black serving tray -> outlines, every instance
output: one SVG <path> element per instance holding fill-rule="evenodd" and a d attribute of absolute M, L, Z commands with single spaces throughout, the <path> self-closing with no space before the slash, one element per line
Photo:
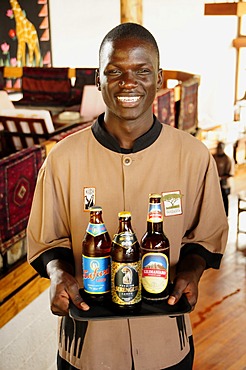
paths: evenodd
<path fill-rule="evenodd" d="M 83 311 L 79 309 L 71 302 L 70 304 L 69 315 L 73 318 L 79 321 L 100 320 L 111 319 L 134 318 L 156 316 L 178 316 L 182 315 L 191 311 L 191 307 L 187 300 L 186 296 L 184 294 L 176 304 L 172 306 L 168 304 L 166 300 L 160 303 L 153 303 L 149 304 L 145 302 L 142 302 L 141 309 L 136 313 L 132 313 L 128 312 L 123 315 L 116 312 L 110 303 L 97 305 L 95 304 L 91 305 L 89 311 Z M 83 290 L 79 290 L 82 297 L 83 297 Z"/>

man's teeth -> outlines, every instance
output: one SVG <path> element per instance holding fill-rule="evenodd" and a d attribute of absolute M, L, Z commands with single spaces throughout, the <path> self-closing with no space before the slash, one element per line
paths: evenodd
<path fill-rule="evenodd" d="M 130 103 L 137 102 L 140 98 L 140 96 L 136 96 L 138 97 L 117 97 L 118 100 L 122 102 Z"/>

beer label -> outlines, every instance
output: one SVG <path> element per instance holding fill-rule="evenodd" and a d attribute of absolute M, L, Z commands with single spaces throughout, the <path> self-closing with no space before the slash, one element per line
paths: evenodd
<path fill-rule="evenodd" d="M 167 286 L 168 282 L 168 270 L 169 268 L 168 263 L 168 259 L 166 255 L 162 253 L 147 253 L 143 255 L 142 262 L 142 284 L 145 290 L 150 293 L 158 294 L 164 291 Z"/>
<path fill-rule="evenodd" d="M 137 238 L 135 234 L 130 232 L 124 231 L 124 232 L 117 234 L 114 235 L 113 242 L 118 245 L 119 245 L 124 248 L 127 249 L 131 246 L 137 242 Z"/>
<path fill-rule="evenodd" d="M 102 257 L 89 257 L 83 255 L 82 260 L 83 258 L 83 277 L 84 289 L 87 293 L 94 294 L 100 294 L 105 293 L 110 291 L 110 256 Z"/>
<path fill-rule="evenodd" d="M 86 232 L 93 236 L 93 237 L 98 236 L 107 232 L 106 228 L 104 223 L 100 224 L 95 224 L 89 223 L 87 227 Z"/>
<path fill-rule="evenodd" d="M 117 304 L 124 305 L 130 305 L 135 304 L 141 301 L 141 281 L 140 277 L 141 269 L 141 261 L 130 263 L 120 263 L 112 261 L 111 286 L 112 301 Z"/>
<path fill-rule="evenodd" d="M 162 210 L 161 207 L 161 203 L 150 203 L 149 206 L 149 210 L 148 214 L 147 221 L 152 222 L 162 222 L 163 220 Z"/>

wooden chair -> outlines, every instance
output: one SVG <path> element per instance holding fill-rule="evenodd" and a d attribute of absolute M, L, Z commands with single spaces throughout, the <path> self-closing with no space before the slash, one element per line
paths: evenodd
<path fill-rule="evenodd" d="M 246 212 L 246 191 L 242 191 L 237 194 L 238 205 L 237 222 L 237 227 L 236 244 L 236 250 L 240 250 L 239 247 L 239 234 L 241 233 L 246 234 L 246 229 L 243 230 L 241 225 L 240 227 L 240 215 L 244 212 Z"/>
<path fill-rule="evenodd" d="M 36 144 L 40 144 L 52 136 L 56 135 L 71 129 L 77 125 L 76 123 L 70 124 L 59 128 L 51 132 L 47 128 L 46 121 L 42 118 L 25 117 L 9 116 L 0 116 L 0 135 L 1 157 L 5 157 L 22 149 L 30 147 Z"/>

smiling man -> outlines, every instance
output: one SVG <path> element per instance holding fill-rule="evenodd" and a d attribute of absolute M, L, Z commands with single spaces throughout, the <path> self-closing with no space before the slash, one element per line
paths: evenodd
<path fill-rule="evenodd" d="M 206 147 L 195 138 L 188 134 L 159 122 L 152 112 L 152 105 L 157 91 L 162 85 L 162 71 L 159 67 L 159 52 L 155 39 L 148 30 L 138 24 L 126 23 L 116 27 L 105 36 L 100 47 L 97 83 L 106 105 L 105 111 L 91 127 L 69 136 L 57 144 L 50 153 L 40 171 L 28 226 L 29 261 L 39 274 L 51 280 L 50 295 L 52 312 L 60 317 L 58 370 L 99 370 L 103 369 L 120 370 L 187 370 L 192 369 L 194 351 L 189 314 L 174 317 L 164 316 L 142 318 L 90 321 L 80 321 L 68 316 L 70 300 L 82 311 L 87 311 L 89 307 L 79 294 L 79 288 L 83 286 L 81 259 L 81 244 L 89 219 L 88 209 L 85 200 L 88 193 L 92 196 L 93 202 L 102 206 L 106 226 L 111 237 L 117 231 L 118 213 L 124 210 L 131 211 L 133 227 L 140 241 L 146 229 L 146 219 L 149 193 L 157 192 L 163 194 L 164 228 L 170 242 L 170 258 L 171 272 L 174 288 L 167 303 L 174 306 L 184 293 L 193 310 L 197 301 L 199 279 L 206 268 L 218 268 L 226 244 L 228 227 L 223 205 L 215 162 Z M 171 194 L 180 200 L 174 212 L 166 212 Z"/>

